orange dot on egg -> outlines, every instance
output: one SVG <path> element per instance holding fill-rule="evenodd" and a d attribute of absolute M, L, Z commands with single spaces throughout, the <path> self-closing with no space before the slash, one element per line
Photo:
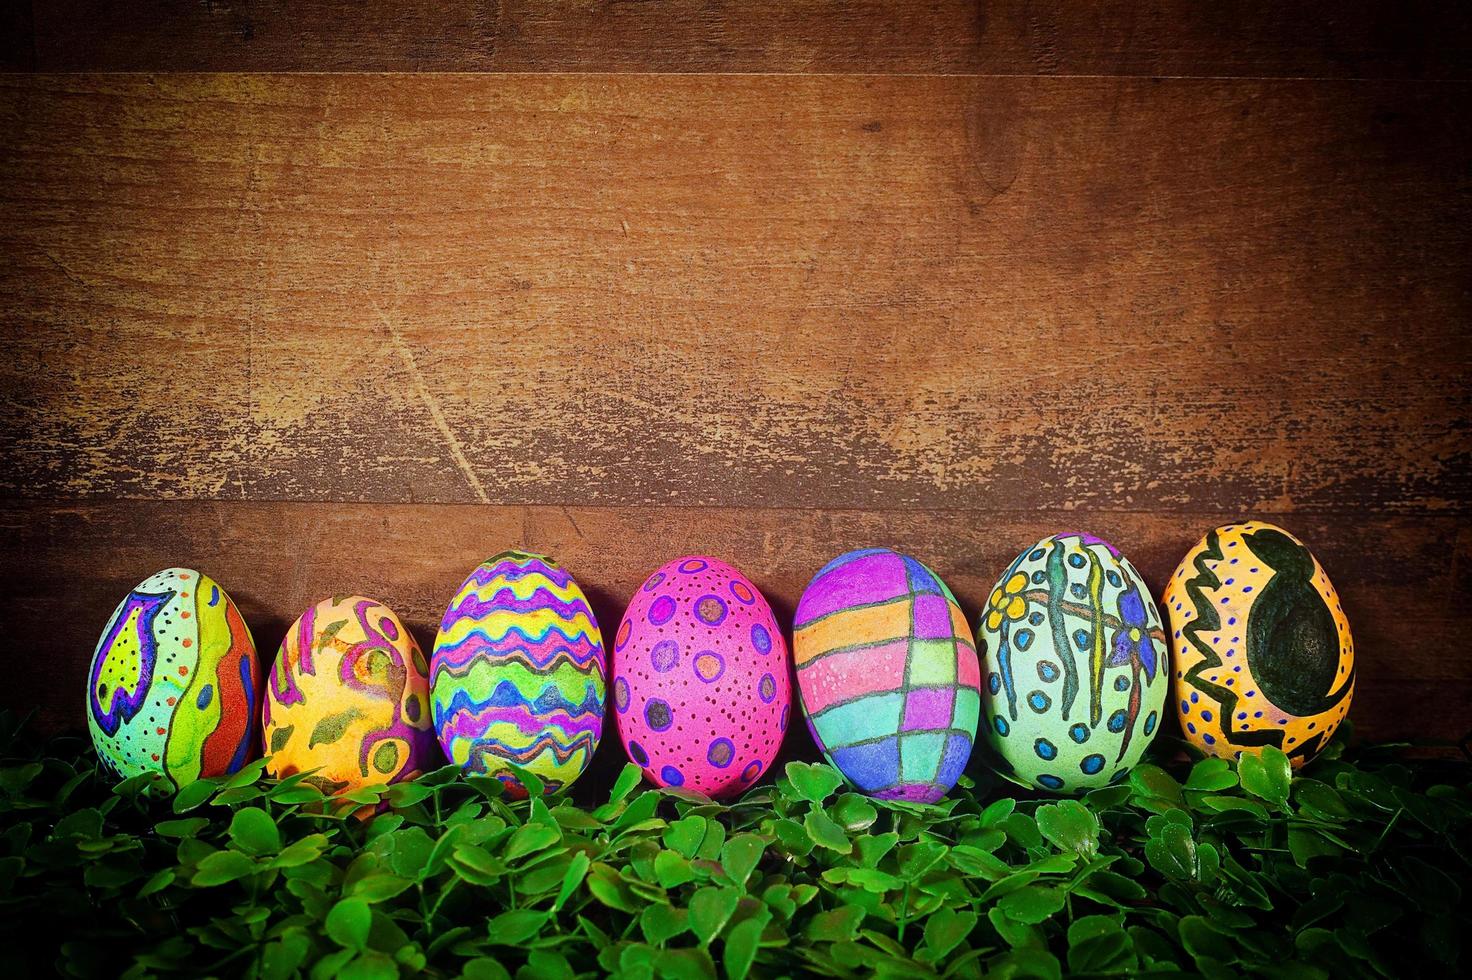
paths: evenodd
<path fill-rule="evenodd" d="M 180 612 L 181 618 L 185 619 L 190 618 L 191 614 L 187 611 Z"/>
<path fill-rule="evenodd" d="M 158 735 L 162 735 L 166 734 L 166 729 L 163 727 L 156 728 L 156 732 Z"/>
<path fill-rule="evenodd" d="M 177 576 L 183 580 L 187 580 L 190 576 L 186 573 L 181 573 Z"/>
<path fill-rule="evenodd" d="M 176 698 L 171 696 L 166 699 L 167 705 L 172 706 L 176 704 Z"/>
<path fill-rule="evenodd" d="M 182 641 L 182 646 L 187 648 L 192 646 L 192 640 L 187 638 Z"/>
<path fill-rule="evenodd" d="M 187 676 L 188 672 L 188 666 L 180 666 L 178 669 L 178 673 L 182 676 Z"/>
<path fill-rule="evenodd" d="M 157 762 L 160 758 L 159 754 L 153 753 L 151 757 L 153 761 Z"/>
<path fill-rule="evenodd" d="M 187 598 L 190 594 L 186 591 L 181 591 L 179 594 L 181 598 Z"/>

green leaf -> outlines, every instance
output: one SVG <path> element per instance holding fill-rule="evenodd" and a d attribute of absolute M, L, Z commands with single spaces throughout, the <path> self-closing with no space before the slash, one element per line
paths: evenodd
<path fill-rule="evenodd" d="M 172 805 L 173 813 L 183 813 L 196 808 L 201 805 L 215 793 L 218 787 L 213 781 L 201 780 L 183 787 L 175 796 Z"/>
<path fill-rule="evenodd" d="M 558 826 L 538 823 L 525 825 L 514 831 L 504 852 L 504 857 L 508 862 L 548 848 L 562 839 L 562 832 Z"/>
<path fill-rule="evenodd" d="M 1238 786 L 1238 778 L 1228 761 L 1224 759 L 1212 757 L 1197 762 L 1191 770 L 1185 785 L 1185 789 L 1211 792 L 1218 792 Z"/>
<path fill-rule="evenodd" d="M 814 915 L 808 922 L 805 933 L 810 940 L 817 942 L 833 942 L 853 939 L 865 916 L 865 910 L 856 906 L 844 906 L 839 908 Z"/>
<path fill-rule="evenodd" d="M 846 831 L 852 833 L 863 831 L 874 825 L 878 818 L 878 810 L 866 799 L 858 793 L 843 793 L 828 809 L 828 815 Z"/>
<path fill-rule="evenodd" d="M 686 858 L 693 858 L 703 842 L 707 831 L 706 818 L 696 815 L 690 815 L 670 823 L 664 832 L 663 839 L 666 846 Z"/>
<path fill-rule="evenodd" d="M 225 884 L 252 875 L 258 867 L 251 858 L 237 851 L 229 850 L 215 851 L 200 861 L 191 881 L 197 887 L 211 887 Z"/>
<path fill-rule="evenodd" d="M 582 883 L 590 867 L 591 863 L 587 853 L 579 851 L 572 858 L 564 874 L 558 895 L 553 906 L 553 911 L 560 911 Z"/>
<path fill-rule="evenodd" d="M 395 875 L 385 874 L 370 874 L 356 880 L 348 891 L 350 895 L 361 898 L 371 904 L 388 901 L 413 886 L 413 881 Z"/>
<path fill-rule="evenodd" d="M 640 917 L 640 926 L 646 940 L 653 945 L 662 946 L 670 939 L 686 931 L 689 927 L 690 913 L 684 909 L 678 909 L 665 904 L 652 904 L 645 908 Z"/>
<path fill-rule="evenodd" d="M 1002 896 L 996 905 L 1007 917 L 1019 923 L 1036 924 L 1048 919 L 1064 908 L 1066 894 L 1065 890 L 1035 885 L 1028 885 Z"/>
<path fill-rule="evenodd" d="M 160 836 L 174 838 L 193 838 L 210 825 L 210 821 L 203 817 L 194 817 L 181 819 L 161 821 L 154 826 L 155 833 Z"/>
<path fill-rule="evenodd" d="M 789 762 L 785 768 L 785 773 L 798 798 L 820 805 L 843 784 L 842 776 L 835 770 L 829 766 L 821 764 L 809 764 L 801 762 Z"/>
<path fill-rule="evenodd" d="M 1156 870 L 1169 878 L 1180 880 L 1194 879 L 1196 872 L 1196 855 L 1195 842 L 1189 828 L 1179 823 L 1169 822 L 1161 828 L 1159 834 L 1147 841 L 1145 847 L 1147 859 Z"/>
<path fill-rule="evenodd" d="M 815 845 L 843 854 L 849 854 L 852 849 L 852 842 L 841 827 L 820 810 L 811 810 L 804 819 L 803 825 L 809 837 Z"/>
<path fill-rule="evenodd" d="M 1181 943 L 1184 947 L 1197 961 L 1198 965 L 1208 962 L 1230 965 L 1237 961 L 1236 950 L 1226 936 L 1206 919 L 1197 915 L 1181 918 L 1178 926 Z"/>
<path fill-rule="evenodd" d="M 723 965 L 729 980 L 743 980 L 749 973 L 757 955 L 763 929 L 763 919 L 751 918 L 738 923 L 730 929 L 725 938 L 723 957 Z"/>
<path fill-rule="evenodd" d="M 351 949 L 362 949 L 366 945 L 372 920 L 372 914 L 369 904 L 361 898 L 350 897 L 339 900 L 329 911 L 324 924 L 325 931 L 330 938 L 341 946 Z"/>
<path fill-rule="evenodd" d="M 979 920 L 975 912 L 961 912 L 941 906 L 926 919 L 923 933 L 928 962 L 938 963 L 970 935 Z"/>
<path fill-rule="evenodd" d="M 600 903 L 617 910 L 630 913 L 638 911 L 640 904 L 618 872 L 603 862 L 594 862 L 590 867 L 586 882 L 590 892 Z"/>
<path fill-rule="evenodd" d="M 759 862 L 766 848 L 766 842 L 756 835 L 750 834 L 740 834 L 732 837 L 726 841 L 721 851 L 721 864 L 727 876 L 734 884 L 744 887 Z"/>
<path fill-rule="evenodd" d="M 1097 819 L 1092 811 L 1076 800 L 1063 800 L 1056 804 L 1044 805 L 1038 808 L 1035 815 L 1037 826 L 1043 837 L 1062 851 L 1070 851 L 1090 858 L 1097 852 L 1099 827 Z"/>
<path fill-rule="evenodd" d="M 491 919 L 486 927 L 490 941 L 495 944 L 507 946 L 520 946 L 537 935 L 549 920 L 550 912 L 527 909 L 517 909 L 504 912 Z"/>
<path fill-rule="evenodd" d="M 1185 803 L 1180 784 L 1160 767 L 1148 764 L 1141 764 L 1131 770 L 1128 780 L 1137 800 L 1149 809 L 1157 811 L 1162 809 L 1184 807 Z"/>
<path fill-rule="evenodd" d="M 141 898 L 161 891 L 175 881 L 176 876 L 174 868 L 163 868 L 154 874 L 139 890 L 137 895 Z"/>
<path fill-rule="evenodd" d="M 496 959 L 489 957 L 479 957 L 466 962 L 462 968 L 461 976 L 463 980 L 511 980 L 511 974 Z"/>
<path fill-rule="evenodd" d="M 1273 746 L 1264 746 L 1260 756 L 1244 754 L 1238 764 L 1240 782 L 1243 789 L 1249 793 L 1277 806 L 1285 805 L 1288 799 L 1291 780 L 1291 765 L 1286 755 Z"/>
<path fill-rule="evenodd" d="M 734 912 L 740 897 L 739 889 L 704 887 L 696 891 L 689 903 L 690 926 L 702 943 L 708 944 L 718 936 Z"/>
<path fill-rule="evenodd" d="M 248 854 L 263 856 L 275 854 L 281 847 L 280 833 L 274 821 L 264 810 L 254 807 L 245 807 L 235 812 L 230 825 L 229 834 L 233 844 L 239 849 Z"/>

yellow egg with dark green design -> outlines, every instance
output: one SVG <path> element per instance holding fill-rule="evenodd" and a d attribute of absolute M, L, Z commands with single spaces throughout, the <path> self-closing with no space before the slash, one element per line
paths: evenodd
<path fill-rule="evenodd" d="M 1353 641 L 1341 602 L 1324 569 L 1301 541 L 1283 529 L 1258 520 L 1215 528 L 1187 553 L 1171 578 L 1163 597 L 1171 621 L 1175 663 L 1174 695 L 1183 733 L 1208 755 L 1231 758 L 1260 753 L 1268 744 L 1285 752 L 1296 767 L 1318 755 L 1347 714 L 1356 680 Z"/>
<path fill-rule="evenodd" d="M 428 705 L 427 662 L 411 634 L 391 610 L 374 600 L 358 596 L 340 596 L 323 601 L 307 611 L 290 627 L 270 672 L 264 708 L 263 733 L 270 774 L 281 777 L 316 769 L 307 779 L 328 793 L 408 780 L 442 764 Z"/>

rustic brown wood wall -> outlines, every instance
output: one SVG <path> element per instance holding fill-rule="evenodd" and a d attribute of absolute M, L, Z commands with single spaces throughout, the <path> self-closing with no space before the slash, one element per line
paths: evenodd
<path fill-rule="evenodd" d="M 392 604 L 427 642 L 452 589 L 481 558 L 511 545 L 554 553 L 584 581 L 608 630 L 644 574 L 675 554 L 710 550 L 745 568 L 787 616 L 811 573 L 836 552 L 877 542 L 911 551 L 937 568 L 973 615 L 1008 559 L 1046 532 L 1085 528 L 1117 542 L 1156 587 L 1208 527 L 1247 514 L 1279 521 L 1311 544 L 1340 588 L 1359 643 L 1361 677 L 1352 718 L 1371 737 L 1457 738 L 1472 727 L 1472 348 L 1472 12 L 1444 3 L 958 3 L 263 3 L 66 0 L 3 8 L 0 83 L 0 631 L 11 663 L 3 703 L 38 710 L 46 728 L 81 725 L 83 671 L 103 622 L 130 585 L 169 563 L 203 567 L 228 586 L 269 653 L 299 610 L 329 592 L 362 591 Z"/>

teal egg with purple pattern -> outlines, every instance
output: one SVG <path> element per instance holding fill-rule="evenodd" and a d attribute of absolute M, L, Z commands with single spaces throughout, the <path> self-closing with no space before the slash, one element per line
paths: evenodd
<path fill-rule="evenodd" d="M 1089 534 L 1064 533 L 1045 538 L 1016 557 L 992 591 L 978 623 L 977 647 L 984 660 L 982 738 L 997 758 L 1003 775 L 1023 785 L 1065 793 L 1093 788 L 1121 780 L 1137 762 L 1159 728 L 1169 684 L 1168 650 L 1156 605 L 1136 568 L 1111 544 Z"/>

